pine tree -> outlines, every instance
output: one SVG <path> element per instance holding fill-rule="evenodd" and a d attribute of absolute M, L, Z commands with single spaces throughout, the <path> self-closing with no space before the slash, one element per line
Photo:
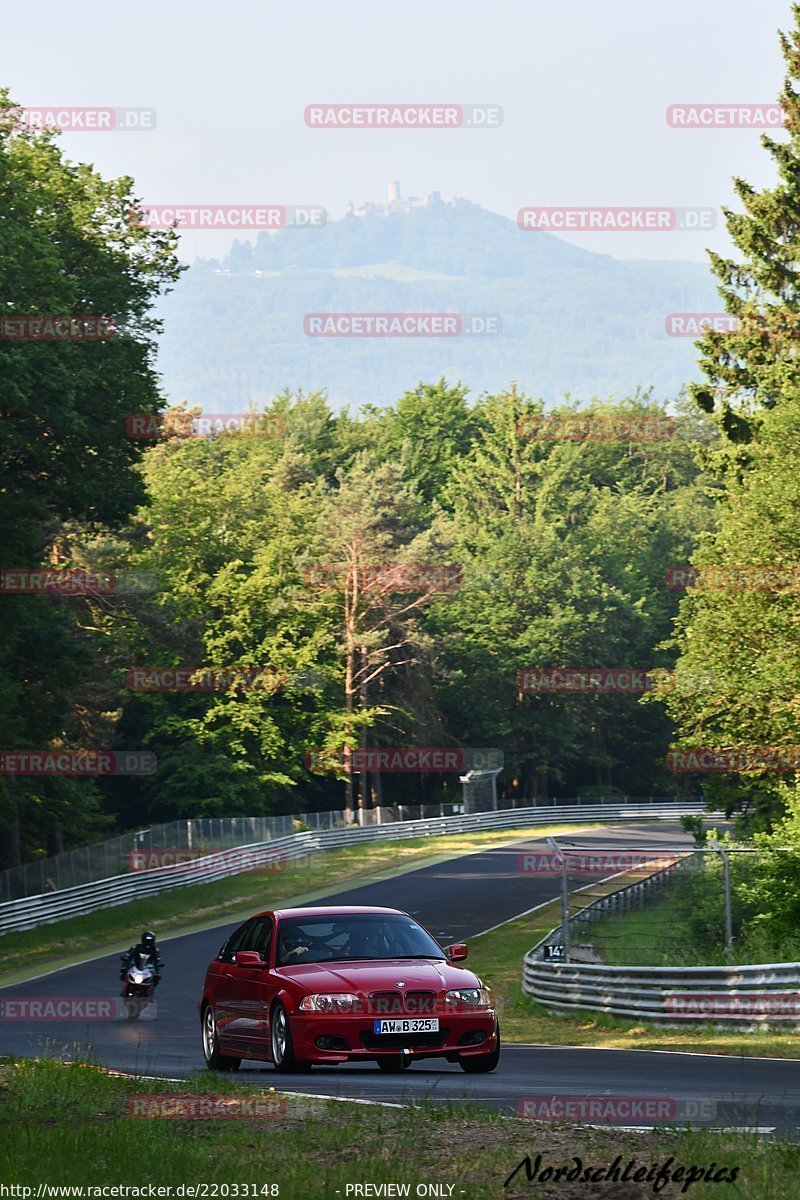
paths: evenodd
<path fill-rule="evenodd" d="M 787 71 L 780 97 L 788 141 L 762 134 L 762 144 L 776 163 L 779 179 L 775 186 L 758 191 L 742 178 L 734 178 L 734 188 L 745 210 L 739 214 L 724 208 L 728 232 L 740 255 L 738 261 L 710 251 L 711 262 L 727 312 L 739 318 L 737 330 L 730 332 L 708 330 L 698 344 L 705 382 L 692 385 L 691 392 L 701 409 L 715 415 L 730 444 L 740 445 L 750 442 L 757 436 L 763 411 L 774 406 L 783 394 L 800 386 L 800 359 L 795 351 L 800 330 L 800 84 L 800 4 L 792 5 L 795 27 L 791 32 L 779 34 Z M 733 456 L 745 463 L 747 451 Z"/>

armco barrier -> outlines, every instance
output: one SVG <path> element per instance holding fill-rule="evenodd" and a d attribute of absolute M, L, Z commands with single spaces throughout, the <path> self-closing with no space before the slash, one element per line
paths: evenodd
<path fill-rule="evenodd" d="M 346 828 L 345 812 L 340 808 L 335 810 L 315 810 L 284 814 L 264 814 L 259 816 L 199 817 L 161 823 L 0 870 L 0 904 L 15 900 L 76 887 L 123 874 L 132 869 L 133 854 L 182 851 L 181 857 L 153 860 L 139 865 L 160 865 L 243 846 L 267 842 L 304 830 L 319 831 Z M 501 797 L 497 803 L 473 803 L 465 796 L 453 792 L 450 800 L 432 804 L 401 804 L 377 806 L 360 810 L 358 825 L 368 825 L 427 819 L 499 809 L 525 808 L 532 804 L 545 805 L 614 804 L 663 803 L 674 801 L 677 797 L 622 795 L 592 798 L 568 797 L 531 800 Z M 683 801 L 700 799 L 695 796 L 682 796 Z"/>
<path fill-rule="evenodd" d="M 800 963 L 683 967 L 614 966 L 605 964 L 543 962 L 544 946 L 559 940 L 561 926 L 554 927 L 523 959 L 522 991 L 551 1011 L 561 1014 L 577 1011 L 592 1011 L 649 1021 L 672 1027 L 694 1022 L 721 1024 L 726 1028 L 745 1029 L 772 1023 L 800 1025 Z M 677 864 L 589 904 L 569 919 L 571 934 L 584 923 L 639 906 L 658 892 L 668 878 L 696 856 L 689 856 Z"/>
<path fill-rule="evenodd" d="M 705 814 L 706 810 L 701 802 L 670 802 L 657 804 L 615 804 L 532 807 L 361 827 L 353 827 L 317 832 L 304 832 L 203 856 L 190 862 L 120 875 L 51 893 L 28 897 L 0 904 L 0 933 L 25 929 L 140 899 L 172 888 L 216 881 L 242 872 L 242 857 L 245 852 L 250 856 L 269 851 L 290 862 L 305 857 L 314 852 L 354 845 L 368 841 L 405 839 L 482 831 L 522 828 L 565 823 L 594 821 L 613 822 L 639 821 L 643 819 L 674 819 L 680 816 Z"/>

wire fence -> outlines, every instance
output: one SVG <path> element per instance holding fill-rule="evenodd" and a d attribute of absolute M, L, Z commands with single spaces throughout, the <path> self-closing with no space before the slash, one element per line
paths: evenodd
<path fill-rule="evenodd" d="M 185 819 L 152 826 L 49 857 L 45 857 L 0 872 L 0 902 L 51 893 L 154 866 L 170 865 L 170 855 L 176 861 L 246 845 L 269 842 L 303 830 L 322 831 L 347 827 L 345 812 L 338 810 L 284 815 Z M 430 805 L 408 805 L 386 806 L 363 810 L 357 824 L 372 825 L 458 815 L 465 811 L 464 803 L 456 801 Z M 662 803 L 674 801 L 675 797 L 631 797 L 610 796 L 544 800 L 501 799 L 496 802 L 499 811 L 519 808 L 631 803 Z"/>
<path fill-rule="evenodd" d="M 661 926 L 650 918 L 671 891 L 708 876 L 713 859 L 696 850 L 631 883 L 629 872 L 603 882 L 601 891 L 589 884 L 571 895 L 562 912 L 570 914 L 523 957 L 522 991 L 554 1014 L 569 1016 L 597 1011 L 621 1018 L 651 1021 L 666 1028 L 711 1023 L 723 1028 L 741 1030 L 800 1027 L 800 961 L 758 961 L 758 946 L 752 946 L 754 962 L 686 964 L 681 958 L 681 939 L 687 932 L 670 907 Z M 633 931 L 630 963 L 607 961 L 603 925 Z M 643 944 L 654 958 L 636 961 Z M 720 887 L 711 898 L 718 909 Z M 718 954 L 722 943 L 718 936 L 713 942 Z M 646 930 L 643 940 L 637 926 Z M 589 935 L 591 942 L 577 941 Z"/>
<path fill-rule="evenodd" d="M 624 804 L 544 806 L 390 822 L 313 831 L 308 829 L 262 843 L 240 846 L 180 860 L 171 851 L 170 862 L 157 862 L 161 851 L 136 851 L 142 868 L 56 892 L 50 892 L 0 903 L 0 932 L 26 929 L 142 899 L 175 888 L 212 882 L 255 869 L 277 870 L 279 864 L 308 858 L 316 852 L 386 840 L 429 839 L 450 834 L 529 829 L 564 824 L 623 824 L 650 821 L 674 821 L 684 815 L 700 815 L 703 811 L 702 802 L 671 801 L 665 804 L 635 803 Z M 150 862 L 147 855 L 156 856 L 157 864 Z"/>
<path fill-rule="evenodd" d="M 624 834 L 601 845 L 595 838 L 587 844 L 560 837 L 548 837 L 549 853 L 530 850 L 521 855 L 525 869 L 538 874 L 561 874 L 561 923 L 551 940 L 560 950 L 548 950 L 548 958 L 621 967 L 683 967 L 749 964 L 766 950 L 775 957 L 798 958 L 800 937 L 783 935 L 774 922 L 765 924 L 764 906 L 774 892 L 776 875 L 783 879 L 782 855 L 793 853 L 790 847 L 760 847 L 710 839 L 689 852 L 664 835 L 654 835 L 652 845 L 624 844 Z M 723 815 L 707 813 L 705 817 L 712 826 Z M 627 887 L 617 892 L 613 879 L 620 877 Z M 571 945 L 572 937 L 580 934 L 587 940 Z"/>

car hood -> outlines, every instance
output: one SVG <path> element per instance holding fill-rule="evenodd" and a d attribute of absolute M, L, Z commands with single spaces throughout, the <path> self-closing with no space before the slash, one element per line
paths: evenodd
<path fill-rule="evenodd" d="M 453 965 L 443 960 L 397 960 L 312 963 L 279 968 L 277 974 L 299 985 L 309 993 L 346 991 L 364 995 L 377 990 L 393 990 L 399 982 L 404 983 L 407 990 L 427 990 L 436 992 L 457 988 L 474 988 L 479 986 L 479 980 L 473 972 Z"/>

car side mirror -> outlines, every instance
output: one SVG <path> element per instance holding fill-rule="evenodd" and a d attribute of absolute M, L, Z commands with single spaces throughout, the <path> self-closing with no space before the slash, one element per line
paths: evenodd
<path fill-rule="evenodd" d="M 240 967 L 263 967 L 267 965 L 261 956 L 258 952 L 245 950 L 236 952 L 233 957 L 233 962 Z"/>
<path fill-rule="evenodd" d="M 445 952 L 449 960 L 454 962 L 463 960 L 468 957 L 468 948 L 466 944 L 460 943 L 455 943 L 445 948 Z"/>

